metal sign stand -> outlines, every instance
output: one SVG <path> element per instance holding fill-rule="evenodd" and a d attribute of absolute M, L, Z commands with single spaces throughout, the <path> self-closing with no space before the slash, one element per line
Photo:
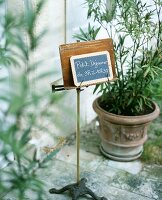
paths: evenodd
<path fill-rule="evenodd" d="M 77 155 L 77 182 L 73 184 L 70 184 L 60 189 L 53 188 L 48 191 L 52 194 L 61 194 L 65 192 L 65 191 L 69 191 L 72 198 L 72 200 L 76 200 L 80 197 L 85 195 L 89 195 L 95 200 L 107 200 L 107 198 L 103 197 L 99 197 L 90 190 L 86 185 L 87 180 L 84 178 L 83 177 L 80 181 L 80 95 L 81 89 L 79 88 L 76 89 L 77 95 L 77 115 L 76 132 L 76 137 Z M 62 85 L 52 85 L 52 90 L 53 92 L 65 90 L 64 86 Z"/>

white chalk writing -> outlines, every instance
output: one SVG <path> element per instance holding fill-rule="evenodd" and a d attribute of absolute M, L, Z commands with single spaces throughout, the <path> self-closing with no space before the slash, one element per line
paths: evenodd
<path fill-rule="evenodd" d="M 107 65 L 108 61 L 102 61 L 91 60 L 87 61 L 77 61 L 76 60 L 75 65 L 77 69 L 81 68 L 90 67 L 95 67 L 95 68 L 100 66 L 103 65 Z"/>
<path fill-rule="evenodd" d="M 101 69 L 93 70 L 87 70 L 82 73 L 80 71 L 77 75 L 78 78 L 82 77 L 91 76 L 98 74 L 107 74 L 108 76 L 108 69 L 104 69 L 100 68 Z"/>

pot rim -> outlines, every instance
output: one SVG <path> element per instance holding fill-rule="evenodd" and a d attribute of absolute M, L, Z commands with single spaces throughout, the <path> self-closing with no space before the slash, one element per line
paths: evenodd
<path fill-rule="evenodd" d="M 110 121 L 116 124 L 123 124 L 127 125 L 140 124 L 148 123 L 155 119 L 159 116 L 160 112 L 159 106 L 153 101 L 152 101 L 154 105 L 155 108 L 153 112 L 150 113 L 145 115 L 133 116 L 127 116 L 114 114 L 107 111 L 100 107 L 98 100 L 101 98 L 99 97 L 95 99 L 93 103 L 93 108 L 95 111 L 99 116 L 99 117 L 107 119 L 107 121 Z"/>

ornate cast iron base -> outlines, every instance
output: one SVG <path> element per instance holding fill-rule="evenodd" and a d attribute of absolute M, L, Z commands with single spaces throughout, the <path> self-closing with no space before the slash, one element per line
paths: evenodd
<path fill-rule="evenodd" d="M 85 183 L 88 181 L 84 178 L 80 180 L 79 183 L 77 183 L 71 184 L 66 186 L 61 189 L 57 189 L 53 188 L 48 191 L 52 194 L 60 194 L 66 191 L 69 191 L 72 197 L 72 200 L 76 200 L 80 197 L 85 195 L 89 195 L 95 200 L 107 200 L 107 198 L 103 197 L 99 197 L 92 192 L 89 188 L 87 188 Z"/>

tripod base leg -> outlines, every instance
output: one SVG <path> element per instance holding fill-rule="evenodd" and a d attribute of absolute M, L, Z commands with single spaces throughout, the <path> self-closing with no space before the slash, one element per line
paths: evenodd
<path fill-rule="evenodd" d="M 68 185 L 60 189 L 57 189 L 53 188 L 48 191 L 52 194 L 61 194 L 65 192 L 65 191 L 69 191 L 72 197 L 72 200 L 76 200 L 80 197 L 85 195 L 89 195 L 95 200 L 108 200 L 107 198 L 103 197 L 99 197 L 95 194 L 88 188 L 87 189 L 86 184 L 87 180 L 84 178 L 80 180 L 79 183 L 76 183 Z"/>

